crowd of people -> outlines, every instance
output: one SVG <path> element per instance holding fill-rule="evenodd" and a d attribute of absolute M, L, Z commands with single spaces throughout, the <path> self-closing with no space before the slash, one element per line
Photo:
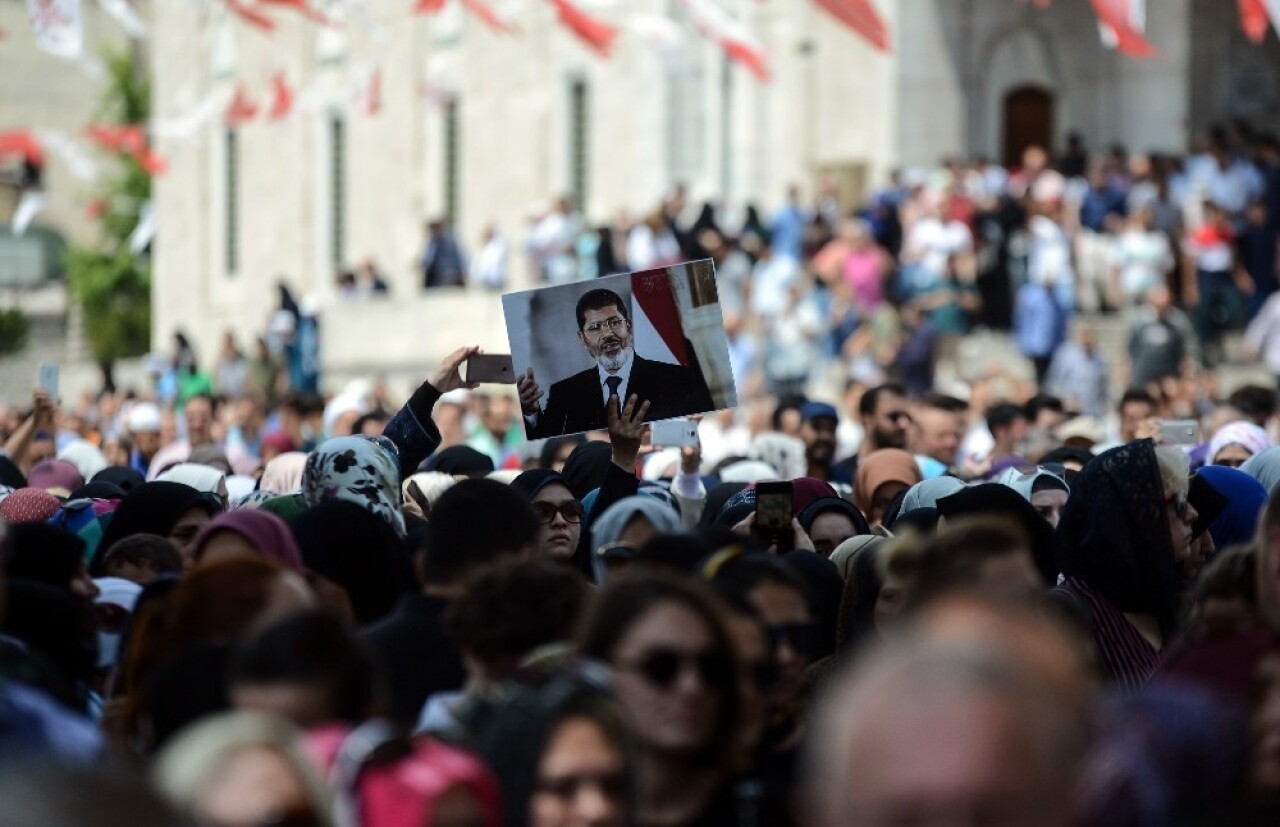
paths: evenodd
<path fill-rule="evenodd" d="M 1032 151 L 1018 171 L 959 164 L 919 182 L 905 175 L 850 219 L 827 190 L 809 210 L 794 196 L 766 222 L 752 210 L 732 232 L 711 205 L 686 227 L 681 193 L 623 236 L 600 231 L 597 247 L 539 243 L 573 234 L 567 203 L 528 249 L 541 280 L 554 283 L 707 255 L 714 259 L 742 406 L 697 417 L 696 445 L 655 445 L 640 412 L 650 400 L 611 398 L 602 431 L 528 442 L 515 396 L 466 381 L 462 367 L 479 348 L 458 347 L 401 403 L 377 380 L 322 395 L 314 348 L 318 318 L 285 291 L 252 358 L 229 336 L 215 362 L 203 365 L 185 336 L 153 367 L 151 386 L 62 401 L 36 389 L 29 404 L 0 409 L 0 825 L 428 825 L 444 827 L 1265 824 L 1280 822 L 1280 421 L 1272 386 L 1219 387 L 1210 367 L 1225 355 L 1221 333 L 1250 320 L 1244 348 L 1270 357 L 1275 262 L 1254 268 L 1246 240 L 1279 182 L 1269 140 L 1237 131 L 1212 135 L 1204 156 L 1138 160 L 1114 151 L 1095 169 L 1077 141 L 1056 161 Z M 1013 329 L 1028 371 L 956 365 L 958 341 L 976 325 Z M 1100 354 L 1093 330 L 1070 319 L 1078 311 L 1122 313 L 1132 328 L 1128 354 Z M 456 280 L 463 256 L 441 225 L 423 267 Z M 841 370 L 838 399 L 813 392 L 825 365 Z M 375 294 L 381 277 L 372 263 L 347 286 Z"/>

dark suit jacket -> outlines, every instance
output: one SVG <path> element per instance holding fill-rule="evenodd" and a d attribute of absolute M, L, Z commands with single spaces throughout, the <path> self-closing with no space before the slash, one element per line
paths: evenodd
<path fill-rule="evenodd" d="M 660 420 L 713 410 L 713 405 L 709 392 L 697 372 L 689 368 L 644 359 L 637 354 L 633 358 L 630 376 L 625 392 L 651 404 L 644 421 Z M 534 428 L 527 428 L 529 438 L 541 438 L 606 428 L 607 420 L 598 368 L 594 367 L 551 385 L 546 405 Z"/>

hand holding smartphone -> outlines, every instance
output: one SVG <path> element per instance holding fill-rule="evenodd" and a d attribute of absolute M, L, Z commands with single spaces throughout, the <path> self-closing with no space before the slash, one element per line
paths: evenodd
<path fill-rule="evenodd" d="M 775 481 L 771 482 L 759 482 L 757 487 L 755 530 L 758 542 L 767 547 L 773 545 L 780 554 L 792 550 L 795 545 L 792 523 L 793 511 L 793 490 L 792 483 L 788 481 Z"/>

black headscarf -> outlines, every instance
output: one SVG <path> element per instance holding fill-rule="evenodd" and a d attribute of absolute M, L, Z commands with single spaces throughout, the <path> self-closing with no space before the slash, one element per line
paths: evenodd
<path fill-rule="evenodd" d="M 562 475 L 546 469 L 533 469 L 522 473 L 512 481 L 511 486 L 531 501 L 541 489 L 550 484 L 560 484 L 573 491 L 573 489 Z"/>
<path fill-rule="evenodd" d="M 71 581 L 84 561 L 85 544 L 79 537 L 45 523 L 24 523 L 11 526 L 9 530 L 10 555 L 6 568 L 7 577 L 42 583 L 68 592 Z"/>
<path fill-rule="evenodd" d="M 27 484 L 25 476 L 14 462 L 7 456 L 0 455 L 0 485 L 6 486 L 15 489 L 25 488 Z"/>
<path fill-rule="evenodd" d="M 715 524 L 722 508 L 730 498 L 747 488 L 748 483 L 738 482 L 722 482 L 710 488 L 707 494 L 699 524 L 703 529 Z"/>
<path fill-rule="evenodd" d="M 118 500 L 123 499 L 127 492 L 116 484 L 100 481 L 93 481 L 85 484 L 71 493 L 68 500 L 88 499 L 111 500 Z"/>
<path fill-rule="evenodd" d="M 937 526 L 941 515 L 937 508 L 916 508 L 900 515 L 889 526 L 896 535 L 909 529 L 913 529 L 923 534 L 930 535 L 936 532 Z"/>
<path fill-rule="evenodd" d="M 1026 532 L 1031 543 L 1034 560 L 1045 584 L 1050 587 L 1056 584 L 1059 566 L 1055 559 L 1053 529 L 1048 523 L 1023 496 L 1008 486 L 996 483 L 986 483 L 964 489 L 937 501 L 938 512 L 949 521 L 964 516 L 995 516 L 1002 515 L 1014 519 Z"/>
<path fill-rule="evenodd" d="M 146 484 L 129 492 L 120 503 L 106 528 L 90 567 L 93 576 L 102 576 L 101 564 L 106 552 L 120 539 L 142 533 L 154 534 L 163 537 L 168 537 L 174 526 L 188 509 L 199 506 L 207 509 L 210 514 L 216 514 L 222 507 L 216 496 L 200 492 L 189 486 L 174 482 L 159 481 Z"/>
<path fill-rule="evenodd" d="M 395 532 L 386 521 L 356 503 L 335 500 L 319 504 L 298 517 L 291 526 L 306 567 L 344 589 L 350 601 L 357 624 L 365 626 L 383 617 L 391 611 L 401 596 L 416 588 L 411 562 Z"/>
<path fill-rule="evenodd" d="M 804 583 L 815 621 L 819 626 L 813 660 L 817 661 L 833 653 L 835 649 L 835 636 L 844 584 L 837 568 L 829 559 L 806 549 L 797 549 L 782 555 L 781 559 L 800 576 Z"/>
<path fill-rule="evenodd" d="M 12 652 L 4 652 L 5 667 L 26 673 L 26 679 L 70 707 L 84 712 L 88 698 L 86 690 L 95 673 L 97 661 L 97 640 L 92 607 L 88 601 L 70 593 L 66 586 L 57 587 L 43 583 L 14 579 L 7 584 L 2 629 L 7 636 L 23 642 L 30 650 L 21 656 L 25 664 L 10 663 Z"/>
<path fill-rule="evenodd" d="M 127 467 L 116 466 L 106 468 L 94 475 L 91 479 L 91 483 L 103 482 L 116 485 L 127 493 L 146 484 L 145 477 L 135 469 Z"/>
<path fill-rule="evenodd" d="M 901 518 L 902 514 L 902 510 L 906 497 L 911 490 L 910 487 L 899 492 L 889 504 L 886 508 L 881 523 L 882 525 L 889 528 L 893 527 Z"/>
<path fill-rule="evenodd" d="M 744 488 L 727 499 L 715 518 L 714 525 L 723 528 L 732 528 L 750 515 L 756 509 L 757 491 L 753 488 Z"/>
<path fill-rule="evenodd" d="M 849 518 L 853 524 L 855 529 L 854 535 L 866 535 L 871 533 L 870 525 L 860 510 L 850 502 L 842 498 L 834 497 L 822 497 L 812 502 L 797 514 L 797 519 L 806 533 L 809 533 L 816 518 L 821 514 L 829 512 L 838 512 Z"/>
<path fill-rule="evenodd" d="M 485 476 L 495 470 L 492 458 L 467 445 L 455 445 L 433 454 L 425 463 L 425 470 L 453 475 L 464 475 L 475 478 Z"/>
<path fill-rule="evenodd" d="M 1141 440 L 1106 451 L 1084 468 L 1074 484 L 1062 515 L 1057 534 L 1062 573 L 1082 580 L 1120 611 L 1154 615 L 1165 629 L 1172 628 L 1183 583 L 1172 544 L 1164 502 L 1164 489 L 1153 441 Z"/>
<path fill-rule="evenodd" d="M 597 441 L 588 441 L 578 446 L 568 458 L 561 473 L 575 497 L 581 500 L 591 491 L 600 487 L 603 483 L 608 466 L 612 461 L 612 448 L 608 443 Z"/>

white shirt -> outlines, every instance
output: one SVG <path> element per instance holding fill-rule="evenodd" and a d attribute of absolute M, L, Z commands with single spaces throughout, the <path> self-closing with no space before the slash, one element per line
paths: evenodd
<path fill-rule="evenodd" d="M 633 365 L 634 357 L 634 350 L 631 350 L 618 372 L 612 374 L 608 372 L 597 362 L 598 377 L 603 400 L 606 405 L 611 395 L 606 380 L 612 376 L 619 376 L 623 381 L 619 384 L 617 394 L 620 401 L 620 407 L 625 406 L 630 373 Z"/>

